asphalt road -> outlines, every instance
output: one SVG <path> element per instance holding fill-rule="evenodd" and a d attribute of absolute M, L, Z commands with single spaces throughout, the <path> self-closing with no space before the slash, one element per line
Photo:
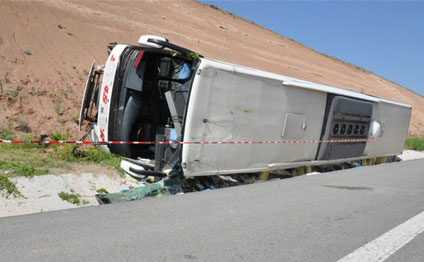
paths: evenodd
<path fill-rule="evenodd" d="M 15 217 L 0 218 L 0 261 L 214 261 L 337 261 L 390 230 L 424 211 L 424 159 L 405 162 L 353 169 L 317 175 L 278 180 L 231 188 L 159 198 L 154 198 L 120 204 L 83 208 Z M 424 234 L 418 234 L 415 238 L 389 257 L 386 261 L 424 261 Z"/>

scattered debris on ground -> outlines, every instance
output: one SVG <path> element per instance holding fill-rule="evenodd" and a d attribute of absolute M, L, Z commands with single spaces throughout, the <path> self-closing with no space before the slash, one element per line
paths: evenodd
<path fill-rule="evenodd" d="M 100 204 L 108 204 L 113 203 L 124 202 L 134 200 L 138 200 L 146 197 L 153 196 L 157 196 L 162 193 L 164 194 L 164 180 L 158 182 L 149 184 L 144 184 L 138 187 L 132 188 L 128 190 L 122 190 L 121 192 L 109 194 L 97 194 L 96 197 Z"/>
<path fill-rule="evenodd" d="M 108 194 L 97 194 L 96 197 L 100 204 L 108 204 L 141 199 L 146 197 L 170 195 L 181 194 L 193 192 L 206 191 L 222 188 L 248 184 L 275 179 L 283 179 L 303 175 L 315 175 L 327 172 L 373 165 L 391 162 L 399 160 L 395 157 L 380 157 L 357 161 L 323 166 L 307 166 L 284 170 L 267 171 L 258 173 L 208 176 L 191 177 L 175 176 L 168 177 L 154 183 L 149 183 L 149 177 L 143 178 L 137 177 L 143 183 L 140 187 L 124 190 L 118 193 Z"/>
<path fill-rule="evenodd" d="M 128 175 L 119 174 L 116 170 L 112 170 L 101 165 L 87 164 L 78 163 L 78 167 L 67 173 L 61 173 L 32 176 L 21 176 L 13 175 L 11 171 L 0 171 L 0 217 L 19 215 L 56 210 L 121 202 L 141 199 L 147 197 L 157 197 L 194 192 L 210 191 L 215 189 L 243 185 L 277 179 L 282 179 L 302 175 L 310 176 L 332 171 L 365 166 L 400 160 L 405 161 L 424 157 L 424 152 L 406 150 L 397 159 L 387 158 L 370 159 L 328 166 L 314 167 L 305 167 L 283 170 L 250 174 L 195 177 L 176 177 L 159 180 L 158 179 L 134 178 Z"/>

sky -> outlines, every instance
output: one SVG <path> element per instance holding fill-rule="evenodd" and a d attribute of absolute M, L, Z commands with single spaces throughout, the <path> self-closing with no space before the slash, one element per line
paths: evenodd
<path fill-rule="evenodd" d="M 211 4 L 252 21 L 277 33 L 301 43 L 315 50 L 361 67 L 387 79 L 397 83 L 419 94 L 424 96 L 424 1 L 284 1 L 209 1 L 201 0 L 200 2 Z"/>

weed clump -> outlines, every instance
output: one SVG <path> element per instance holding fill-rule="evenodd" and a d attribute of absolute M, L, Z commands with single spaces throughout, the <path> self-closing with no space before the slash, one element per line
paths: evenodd
<path fill-rule="evenodd" d="M 70 193 L 66 193 L 62 191 L 61 191 L 58 195 L 61 199 L 68 202 L 72 204 L 79 205 L 80 205 L 81 202 L 79 198 L 80 198 L 80 195 L 78 193 L 74 194 L 72 192 Z"/>
<path fill-rule="evenodd" d="M 56 141 L 60 141 L 67 140 L 68 138 L 68 136 L 61 133 L 57 131 L 56 131 L 51 134 L 50 135 L 51 140 Z"/>
<path fill-rule="evenodd" d="M 79 124 L 79 114 L 73 114 L 71 117 L 72 121 L 77 124 Z"/>
<path fill-rule="evenodd" d="M 186 55 L 188 59 L 194 60 L 199 58 L 201 56 L 197 53 L 193 52 L 188 52 Z"/>
<path fill-rule="evenodd" d="M 95 191 L 98 193 L 101 194 L 109 194 L 109 192 L 105 189 L 103 188 L 101 188 Z"/>
<path fill-rule="evenodd" d="M 30 133 L 32 131 L 27 122 L 22 120 L 20 120 L 18 124 L 15 128 L 16 131 L 20 131 L 26 133 Z"/>
<path fill-rule="evenodd" d="M 9 178 L 5 175 L 0 175 L 0 193 L 4 194 L 6 197 L 7 198 L 11 195 L 13 195 L 15 197 L 23 197 L 23 195 L 21 194 L 13 183 L 13 182 L 9 180 Z"/>
<path fill-rule="evenodd" d="M 1 91 L 1 95 L 2 95 L 8 99 L 8 101 L 16 101 L 18 96 L 19 96 L 20 91 L 16 89 L 11 89 L 13 90 L 7 90 Z"/>

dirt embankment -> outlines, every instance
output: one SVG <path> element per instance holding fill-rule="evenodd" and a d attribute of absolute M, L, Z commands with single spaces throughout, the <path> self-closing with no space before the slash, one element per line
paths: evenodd
<path fill-rule="evenodd" d="M 87 71 L 93 58 L 101 64 L 106 60 L 106 44 L 113 41 L 135 44 L 141 34 L 154 34 L 166 37 L 175 43 L 197 51 L 207 57 L 330 85 L 378 96 L 407 103 L 413 106 L 411 129 L 424 129 L 424 98 L 398 85 L 359 68 L 316 52 L 300 44 L 233 15 L 193 1 L 119 1 L 113 2 L 44 0 L 46 1 L 0 1 L 0 77 L 20 79 L 45 80 L 76 83 L 79 85 L 27 83 L 0 80 L 0 133 L 5 134 L 9 130 L 24 136 L 25 132 L 36 135 L 47 134 L 57 131 L 70 134 L 72 138 L 77 138 L 82 134 L 77 132 L 77 121 L 82 93 Z"/>

